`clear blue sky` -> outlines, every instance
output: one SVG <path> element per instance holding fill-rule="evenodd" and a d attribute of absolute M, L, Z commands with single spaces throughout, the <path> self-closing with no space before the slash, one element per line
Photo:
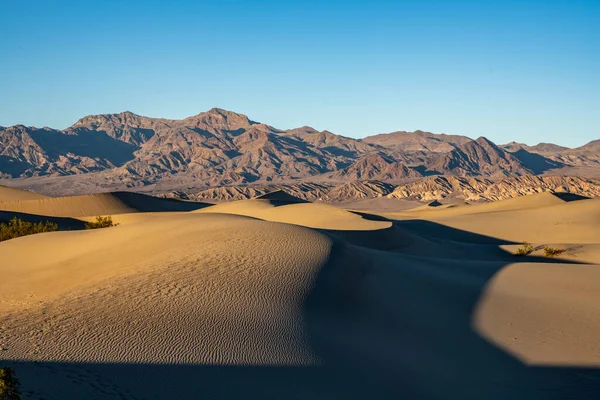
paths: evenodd
<path fill-rule="evenodd" d="M 128 111 L 151 117 L 183 118 L 217 106 L 235 111 L 282 129 L 308 125 L 353 137 L 397 130 L 424 130 L 487 137 L 499 143 L 515 140 L 533 144 L 543 140 L 576 147 L 600 136 L 600 0 L 399 1 L 176 1 L 50 1 L 0 0 L 0 126 L 19 124 L 65 128 L 84 115 Z"/>

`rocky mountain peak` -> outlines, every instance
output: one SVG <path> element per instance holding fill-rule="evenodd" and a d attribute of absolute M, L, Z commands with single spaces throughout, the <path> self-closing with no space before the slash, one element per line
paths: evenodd
<path fill-rule="evenodd" d="M 368 137 L 361 140 L 338 135 L 326 130 L 320 131 L 308 126 L 286 130 L 278 130 L 268 125 L 252 121 L 246 115 L 218 108 L 214 108 L 181 120 L 143 117 L 130 111 L 113 114 L 89 115 L 65 130 L 41 129 L 19 125 L 0 129 L 0 176 L 15 178 L 19 177 L 77 175 L 95 172 L 102 183 L 116 187 L 133 187 L 171 181 L 190 187 L 271 183 L 292 179 L 326 181 L 374 180 L 392 182 L 408 180 L 431 174 L 451 174 L 461 176 L 507 177 L 582 166 L 599 168 L 600 163 L 600 149 L 595 153 L 599 140 L 576 150 L 542 155 L 541 149 L 556 149 L 550 144 L 539 144 L 540 154 L 532 154 L 529 147 L 515 143 L 499 147 L 485 137 L 473 140 L 465 136 L 428 133 L 420 130 L 412 132 L 400 131 Z"/>

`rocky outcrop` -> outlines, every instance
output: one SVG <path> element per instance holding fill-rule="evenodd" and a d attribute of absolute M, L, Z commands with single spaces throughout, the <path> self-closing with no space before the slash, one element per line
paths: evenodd
<path fill-rule="evenodd" d="M 438 134 L 417 130 L 413 132 L 400 131 L 384 134 L 379 134 L 365 138 L 362 142 L 380 145 L 392 149 L 407 153 L 420 151 L 434 153 L 443 153 L 448 152 L 461 145 L 472 140 L 465 136 L 456 135 Z"/>
<path fill-rule="evenodd" d="M 375 153 L 361 158 L 347 167 L 340 170 L 331 175 L 332 180 L 384 180 L 393 181 L 411 178 L 421 177 L 423 175 L 415 169 L 407 167 L 404 163 L 396 161 L 392 158 L 379 153 Z"/>
<path fill-rule="evenodd" d="M 429 170 L 437 172 L 441 174 L 451 174 L 459 176 L 478 176 L 499 177 L 529 174 L 534 172 L 527 168 L 525 164 L 512 154 L 502 149 L 484 137 L 481 137 L 476 140 L 465 143 L 457 147 L 451 151 L 443 154 L 436 158 L 428 167 Z"/>
<path fill-rule="evenodd" d="M 531 194 L 551 191 L 563 193 L 571 193 L 587 197 L 600 197 L 600 181 L 578 177 L 548 176 L 538 176 L 526 175 L 518 177 L 513 177 L 495 181 L 483 178 L 467 177 L 443 176 L 432 177 L 404 185 L 397 186 L 387 197 L 392 198 L 426 201 L 449 199 L 480 202 L 500 200 Z"/>

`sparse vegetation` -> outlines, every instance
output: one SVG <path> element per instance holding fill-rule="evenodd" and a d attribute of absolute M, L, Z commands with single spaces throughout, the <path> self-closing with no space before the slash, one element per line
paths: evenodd
<path fill-rule="evenodd" d="M 554 257 L 563 253 L 567 250 L 563 249 L 561 249 L 549 247 L 545 247 L 544 249 L 544 253 L 546 257 Z"/>
<path fill-rule="evenodd" d="M 24 221 L 16 217 L 15 217 L 7 223 L 0 223 L 0 242 L 3 241 L 19 237 L 28 235 L 46 232 L 58 231 L 58 224 L 46 221 L 46 222 L 35 223 Z"/>
<path fill-rule="evenodd" d="M 533 245 L 527 242 L 523 242 L 521 247 L 517 249 L 516 255 L 519 256 L 524 256 L 528 255 L 532 253 L 534 249 Z"/>
<path fill-rule="evenodd" d="M 114 223 L 112 219 L 112 216 L 105 216 L 107 217 L 97 216 L 95 222 L 87 222 L 85 228 L 88 229 L 93 229 L 106 228 L 116 226 L 118 225 L 118 223 Z"/>
<path fill-rule="evenodd" d="M 19 391 L 20 384 L 13 369 L 9 367 L 0 368 L 0 400 L 20 400 L 22 397 L 20 390 Z"/>

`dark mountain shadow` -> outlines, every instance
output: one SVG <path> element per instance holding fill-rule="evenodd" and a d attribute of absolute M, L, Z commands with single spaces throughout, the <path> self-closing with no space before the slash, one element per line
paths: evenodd
<path fill-rule="evenodd" d="M 526 168 L 530 170 L 535 174 L 541 174 L 551 169 L 554 169 L 564 167 L 565 165 L 547 158 L 535 153 L 530 153 L 523 149 L 521 149 L 513 153 L 510 153 L 518 159 Z"/>
<path fill-rule="evenodd" d="M 416 171 L 422 174 L 424 176 L 427 171 L 427 167 L 424 165 L 419 165 L 417 166 L 413 166 L 412 168 Z"/>
<path fill-rule="evenodd" d="M 20 176 L 27 170 L 32 167 L 27 163 L 19 160 L 8 156 L 0 155 L 0 172 L 7 174 L 14 178 L 16 178 Z"/>
<path fill-rule="evenodd" d="M 292 137 L 276 135 L 270 135 L 271 140 L 283 147 L 287 149 L 292 148 L 296 148 L 309 155 L 317 158 L 322 155 L 315 151 L 315 147 L 306 142 L 296 138 Z"/>
<path fill-rule="evenodd" d="M 56 157 L 69 153 L 79 156 L 94 158 L 98 158 L 109 161 L 116 166 L 120 166 L 134 159 L 134 153 L 139 147 L 113 138 L 101 131 L 78 130 L 77 134 L 67 134 L 59 131 L 39 129 L 31 132 L 32 138 L 52 157 Z"/>
<path fill-rule="evenodd" d="M 69 128 L 62 132 L 69 135 L 87 134 L 91 132 L 98 132 L 106 135 L 116 140 L 135 145 L 140 146 L 155 136 L 156 132 L 153 129 L 137 127 L 138 128 L 130 127 L 126 127 L 126 129 L 119 129 L 115 131 L 115 138 L 106 131 L 90 127 L 80 126 L 82 127 Z"/>
<path fill-rule="evenodd" d="M 224 130 L 225 133 L 231 135 L 232 137 L 236 137 L 246 132 L 247 130 L 244 128 L 238 128 L 240 129 L 232 130 Z"/>
<path fill-rule="evenodd" d="M 335 156 L 341 156 L 345 157 L 352 158 L 356 157 L 356 152 L 347 150 L 332 146 L 327 146 L 329 147 L 324 147 L 322 150 L 327 152 Z"/>
<path fill-rule="evenodd" d="M 154 399 L 418 399 L 480 400 L 597 399 L 600 392 L 600 369 L 593 367 L 528 365 L 485 339 L 473 328 L 473 318 L 491 280 L 512 262 L 499 260 L 494 257 L 488 260 L 431 259 L 353 246 L 338 237 L 336 232 L 330 261 L 322 267 L 304 304 L 303 319 L 306 325 L 307 342 L 321 361 L 317 366 L 244 365 L 134 364 L 19 361 L 0 359 L 0 364 L 14 367 L 27 398 L 79 399 L 83 398 Z M 437 236 L 448 235 L 445 239 L 461 238 L 473 246 L 487 246 L 491 239 L 461 232 L 429 222 L 419 227 L 416 222 L 402 227 L 417 237 L 427 229 L 434 231 Z"/>
<path fill-rule="evenodd" d="M 429 170 L 427 166 L 425 165 L 420 165 L 416 166 L 412 166 L 411 168 L 423 175 L 424 177 L 440 175 L 444 175 L 441 172 L 433 170 Z"/>
<path fill-rule="evenodd" d="M 237 157 L 243 154 L 236 150 L 226 150 L 222 152 L 228 157 L 229 159 Z"/>

